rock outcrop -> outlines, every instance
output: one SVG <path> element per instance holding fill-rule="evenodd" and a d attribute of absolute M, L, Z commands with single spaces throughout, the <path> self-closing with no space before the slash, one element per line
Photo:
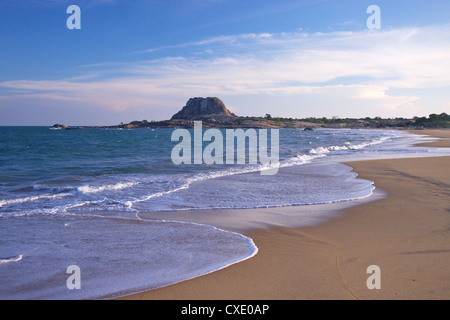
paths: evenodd
<path fill-rule="evenodd" d="M 67 125 L 61 124 L 54 124 L 52 127 L 52 128 L 57 129 L 67 129 L 68 127 Z"/>
<path fill-rule="evenodd" d="M 185 106 L 177 113 L 170 120 L 204 120 L 211 119 L 223 121 L 235 121 L 238 117 L 229 111 L 221 100 L 215 97 L 201 98 L 197 97 L 189 99 Z"/>
<path fill-rule="evenodd" d="M 293 119 L 280 119 L 282 118 L 273 119 L 270 117 L 239 117 L 229 111 L 225 105 L 219 98 L 213 97 L 203 98 L 197 97 L 189 99 L 184 107 L 169 120 L 155 121 L 134 121 L 128 124 L 123 124 L 116 126 L 102 127 L 105 128 L 118 128 L 122 129 L 145 128 L 194 128 L 194 121 L 202 121 L 202 128 L 256 128 L 262 129 L 291 128 L 320 127 L 320 125 Z"/>

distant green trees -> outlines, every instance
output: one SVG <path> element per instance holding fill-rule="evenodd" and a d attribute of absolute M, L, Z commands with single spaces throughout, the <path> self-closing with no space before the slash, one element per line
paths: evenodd
<path fill-rule="evenodd" d="M 278 122 L 286 122 L 299 121 L 308 122 L 325 126 L 341 125 L 345 127 L 410 127 L 414 126 L 418 127 L 435 128 L 450 128 L 450 116 L 444 112 L 440 114 L 433 113 L 426 117 L 415 117 L 411 119 L 399 117 L 395 118 L 396 119 L 388 118 L 388 119 L 379 117 L 351 118 L 340 118 L 336 116 L 329 118 L 325 117 L 317 118 L 313 117 L 303 118 L 291 118 L 275 117 L 270 114 L 267 114 L 263 117 L 239 117 L 236 121 L 237 124 L 241 124 L 244 118 L 248 120 L 259 120 L 263 119 Z M 145 127 L 152 123 L 156 123 L 153 121 L 141 120 L 143 121 L 134 121 L 130 122 L 130 125 L 141 127 Z"/>
<path fill-rule="evenodd" d="M 433 127 L 450 127 L 450 116 L 446 113 L 445 112 L 440 114 L 434 114 L 436 113 L 430 114 L 427 119 L 427 117 L 414 117 L 414 123 L 416 126 Z"/>
<path fill-rule="evenodd" d="M 130 122 L 131 125 L 135 125 L 139 126 L 140 125 L 144 125 L 150 123 L 146 120 L 141 120 L 143 121 L 134 121 Z"/>
<path fill-rule="evenodd" d="M 394 119 L 390 118 L 373 117 L 357 118 L 339 118 L 335 116 L 331 118 L 324 117 L 318 118 L 312 117 L 296 119 L 290 118 L 273 117 L 266 113 L 265 119 L 276 121 L 300 121 L 323 125 L 344 124 L 350 124 L 348 125 L 357 124 L 358 126 L 377 127 L 385 127 L 389 126 L 396 127 L 408 127 L 412 126 L 433 127 L 450 128 L 450 117 L 446 112 L 439 114 L 432 113 L 427 117 L 415 117 L 411 119 L 400 117 Z"/>

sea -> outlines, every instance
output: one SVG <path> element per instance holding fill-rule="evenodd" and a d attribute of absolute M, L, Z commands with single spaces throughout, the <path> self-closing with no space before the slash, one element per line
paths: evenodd
<path fill-rule="evenodd" d="M 355 204 L 359 199 L 371 199 L 375 189 L 372 181 L 363 180 L 342 162 L 373 159 L 420 157 L 450 155 L 447 148 L 412 147 L 415 143 L 433 140 L 427 137 L 396 130 L 360 129 L 279 129 L 279 171 L 273 175 L 261 175 L 261 164 L 173 164 L 172 151 L 177 142 L 172 140 L 173 129 L 124 129 L 90 128 L 79 130 L 57 130 L 47 127 L 0 127 L 0 299 L 30 299 L 37 300 L 108 299 L 157 288 L 200 276 L 253 257 L 259 251 L 253 241 L 235 228 L 214 224 L 214 218 L 204 222 L 188 218 L 196 212 L 219 216 L 224 209 L 251 209 L 284 207 L 297 208 L 293 214 L 301 218 L 302 208 L 331 207 L 337 203 Z M 273 225 L 284 219 L 278 211 L 270 220 Z M 155 213 L 155 219 L 143 218 L 143 213 Z M 251 214 L 252 210 L 234 210 L 241 215 Z M 79 289 L 70 285 L 70 281 L 78 281 Z M 72 266 L 78 267 L 79 272 L 74 274 Z"/>

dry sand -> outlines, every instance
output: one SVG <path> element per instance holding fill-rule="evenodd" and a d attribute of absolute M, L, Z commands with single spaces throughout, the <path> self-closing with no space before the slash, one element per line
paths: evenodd
<path fill-rule="evenodd" d="M 186 299 L 190 300 L 205 299 L 241 299 L 245 300 L 274 299 L 450 299 L 450 157 L 423 158 L 361 161 L 348 163 L 360 177 L 374 182 L 376 187 L 388 192 L 387 198 L 346 209 L 340 217 L 317 226 L 298 228 L 279 228 L 257 231 L 249 234 L 259 249 L 258 254 L 250 259 L 210 274 L 162 288 L 126 297 L 122 299 Z M 369 265 L 378 265 L 381 270 L 381 289 L 369 290 L 366 283 L 369 276 L 366 272 Z M 420 130 L 412 133 L 426 134 L 447 139 L 427 144 L 429 146 L 450 147 L 450 130 Z"/>

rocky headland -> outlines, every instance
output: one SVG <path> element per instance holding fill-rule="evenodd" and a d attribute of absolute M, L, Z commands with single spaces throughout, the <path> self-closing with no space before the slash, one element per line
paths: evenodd
<path fill-rule="evenodd" d="M 447 113 L 435 114 L 430 114 L 429 117 L 415 117 L 411 119 L 402 118 L 388 119 L 383 119 L 379 117 L 372 118 L 368 117 L 364 118 L 340 118 L 334 117 L 330 119 L 325 117 L 319 118 L 310 118 L 300 119 L 273 117 L 269 114 L 264 117 L 260 117 L 238 116 L 231 112 L 219 98 L 215 97 L 196 97 L 188 100 L 185 106 L 178 112 L 172 116 L 170 120 L 154 121 L 133 121 L 127 124 L 123 124 L 111 126 L 81 127 L 71 127 L 61 124 L 56 124 L 50 129 L 61 129 L 70 130 L 86 128 L 117 128 L 121 129 L 140 128 L 194 128 L 194 121 L 201 121 L 204 128 L 255 128 L 259 129 L 292 128 L 301 128 L 308 130 L 321 127 L 328 128 L 406 128 L 412 129 L 435 128 L 450 128 L 450 117 Z"/>
<path fill-rule="evenodd" d="M 140 128 L 144 127 L 153 128 L 194 128 L 194 121 L 202 121 L 203 128 L 295 128 L 315 127 L 319 126 L 312 123 L 297 120 L 287 121 L 282 121 L 271 119 L 269 115 L 264 118 L 260 117 L 244 117 L 238 116 L 231 112 L 219 98 L 215 97 L 198 97 L 189 99 L 184 107 L 180 111 L 173 115 L 170 120 L 156 121 L 135 121 L 128 124 L 123 124 L 113 127 L 128 128 Z"/>

